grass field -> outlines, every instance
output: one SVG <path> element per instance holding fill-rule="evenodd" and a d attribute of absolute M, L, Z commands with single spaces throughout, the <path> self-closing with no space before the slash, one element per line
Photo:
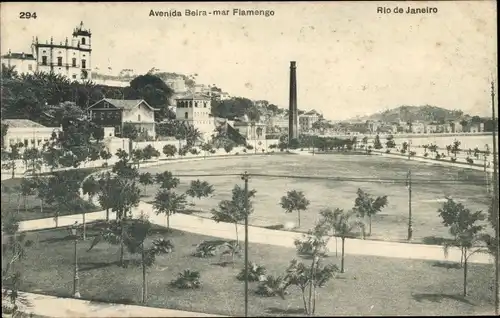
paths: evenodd
<path fill-rule="evenodd" d="M 346 255 L 346 273 L 329 282 L 319 293 L 317 304 L 317 315 L 466 315 L 491 312 L 493 308 L 493 269 L 491 265 L 469 265 L 469 296 L 465 299 L 458 295 L 462 292 L 462 271 L 451 264 L 422 261 Z M 243 260 L 238 258 L 235 266 L 221 267 L 219 256 L 203 259 L 192 256 L 196 245 L 203 240 L 213 240 L 217 238 L 176 231 L 168 232 L 163 228 L 155 227 L 155 233 L 149 238 L 165 237 L 173 241 L 175 248 L 173 253 L 158 257 L 156 264 L 148 271 L 149 293 L 148 306 L 239 316 L 243 316 L 244 284 L 235 278 L 237 274 L 243 267 Z M 131 260 L 127 268 L 118 267 L 119 247 L 106 244 L 97 245 L 94 250 L 87 252 L 91 239 L 78 243 L 80 276 L 80 290 L 83 298 L 87 299 L 126 303 L 139 303 L 141 295 L 141 268 L 135 261 L 137 257 L 126 254 L 126 259 Z M 21 291 L 69 297 L 72 293 L 73 275 L 73 241 L 69 238 L 67 229 L 55 229 L 28 233 L 28 237 L 36 242 L 23 261 L 24 276 Z M 250 283 L 249 314 L 253 316 L 282 316 L 302 314 L 302 301 L 300 292 L 292 287 L 286 299 L 255 296 L 256 283 Z M 282 274 L 290 260 L 297 257 L 294 249 L 279 248 L 268 245 L 250 244 L 249 252 L 250 260 L 265 266 L 272 275 Z M 187 268 L 201 272 L 202 287 L 198 290 L 178 290 L 169 285 L 179 272 Z M 332 251 L 324 261 L 338 264 L 340 260 Z M 89 227 L 89 233 L 96 233 L 97 228 Z"/>
<path fill-rule="evenodd" d="M 250 219 L 250 224 L 258 226 L 278 226 L 288 222 L 298 223 L 296 213 L 286 214 L 279 205 L 280 198 L 292 189 L 301 190 L 311 202 L 308 211 L 302 212 L 301 230 L 308 230 L 315 222 L 321 209 L 326 207 L 348 209 L 353 207 L 357 189 L 360 188 L 373 195 L 387 195 L 389 204 L 382 212 L 373 218 L 373 239 L 402 241 L 406 239 L 408 219 L 408 191 L 404 183 L 408 170 L 412 170 L 412 196 L 413 234 L 414 241 L 430 243 L 442 237 L 449 237 L 447 228 L 443 226 L 437 212 L 445 200 L 445 196 L 451 196 L 473 211 L 478 210 L 487 211 L 488 199 L 483 172 L 412 161 L 374 156 L 339 154 L 326 154 L 313 156 L 301 156 L 295 155 L 246 158 L 242 157 L 232 159 L 171 163 L 156 167 L 145 168 L 140 170 L 155 173 L 168 170 L 178 175 L 210 175 L 202 177 L 180 177 L 181 181 L 177 191 L 183 192 L 188 189 L 190 180 L 198 179 L 205 180 L 214 185 L 215 192 L 212 198 L 196 200 L 195 214 L 202 216 L 211 217 L 210 210 L 216 206 L 220 200 L 229 199 L 231 191 L 235 184 L 244 185 L 239 176 L 219 176 L 223 174 L 253 173 L 291 176 L 338 177 L 372 178 L 372 180 L 343 181 L 251 176 L 249 187 L 257 190 L 254 202 L 254 212 Z M 145 188 L 145 201 L 151 202 L 159 186 L 153 185 Z M 376 179 L 398 179 L 403 181 L 393 183 L 377 182 Z"/>
<path fill-rule="evenodd" d="M 1 181 L 2 188 L 1 199 L 1 208 L 2 214 L 8 211 L 19 211 L 18 216 L 20 220 L 29 220 L 48 217 L 55 216 L 57 205 L 43 205 L 43 210 L 41 207 L 41 200 L 35 195 L 30 195 L 25 198 L 16 191 L 12 193 L 5 193 L 4 188 L 14 189 L 16 187 L 20 186 L 22 179 L 20 178 L 16 178 L 14 179 L 9 179 Z M 97 169 L 94 168 L 84 168 L 78 170 L 78 179 L 83 180 L 84 177 Z M 59 209 L 59 216 L 65 215 L 76 214 L 72 209 Z M 85 204 L 88 205 L 88 212 L 100 211 L 101 209 L 90 204 Z M 57 173 L 65 173 L 63 172 L 54 172 Z"/>

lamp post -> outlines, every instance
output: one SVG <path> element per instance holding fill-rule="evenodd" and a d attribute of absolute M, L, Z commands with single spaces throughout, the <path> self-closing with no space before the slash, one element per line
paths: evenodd
<path fill-rule="evenodd" d="M 244 182 L 245 186 L 244 188 L 245 190 L 245 249 L 244 253 L 245 269 L 245 297 L 244 301 L 245 301 L 244 309 L 245 317 L 248 317 L 248 211 L 249 207 L 248 189 L 249 174 L 245 171 L 241 178 Z"/>
<path fill-rule="evenodd" d="M 73 236 L 74 240 L 74 275 L 73 294 L 74 298 L 80 298 L 79 285 L 78 263 L 77 243 L 78 241 L 78 223 L 76 220 L 75 222 L 71 227 L 71 235 Z"/>

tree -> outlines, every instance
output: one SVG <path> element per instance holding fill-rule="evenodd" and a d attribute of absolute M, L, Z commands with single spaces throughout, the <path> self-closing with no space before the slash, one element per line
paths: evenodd
<path fill-rule="evenodd" d="M 116 180 L 112 178 L 110 173 L 106 172 L 105 174 L 101 175 L 101 177 L 98 181 L 99 187 L 98 200 L 101 207 L 106 210 L 106 221 L 110 221 L 109 214 L 110 210 L 113 206 L 113 189 L 115 185 L 117 187 Z"/>
<path fill-rule="evenodd" d="M 379 135 L 378 134 L 375 136 L 374 143 L 374 148 L 378 150 L 381 149 L 382 149 L 382 144 L 381 144 Z"/>
<path fill-rule="evenodd" d="M 142 304 L 146 303 L 147 299 L 147 268 L 152 266 L 154 264 L 157 255 L 171 253 L 175 247 L 170 240 L 158 239 L 153 240 L 151 246 L 146 246 L 146 241 L 151 232 L 151 223 L 143 215 L 138 219 L 133 219 L 127 227 L 126 243 L 129 254 L 141 254 L 142 280 Z"/>
<path fill-rule="evenodd" d="M 145 193 L 146 189 L 146 186 L 150 185 L 154 183 L 154 179 L 152 174 L 148 172 L 144 172 L 146 173 L 141 173 L 139 176 L 139 183 L 140 183 L 145 186 L 144 191 Z"/>
<path fill-rule="evenodd" d="M 186 191 L 186 194 L 194 199 L 194 198 L 201 199 L 201 198 L 210 196 L 214 191 L 213 186 L 211 185 L 206 181 L 197 180 L 193 180 L 190 184 L 190 188 Z"/>
<path fill-rule="evenodd" d="M 177 151 L 177 148 L 173 145 L 168 145 L 168 144 L 163 147 L 163 153 L 164 153 L 166 157 L 174 157 Z"/>
<path fill-rule="evenodd" d="M 142 149 L 134 149 L 131 154 L 131 158 L 133 162 L 137 165 L 137 168 L 139 168 L 140 162 L 141 161 L 145 159 L 145 155 Z"/>
<path fill-rule="evenodd" d="M 19 220 L 14 211 L 10 210 L 2 211 L 2 288 L 2 313 L 8 314 L 11 313 L 14 318 L 18 312 L 18 303 L 23 300 L 18 298 L 23 276 L 23 266 L 19 263 L 25 256 L 29 247 L 32 245 L 32 241 L 26 239 L 26 233 L 19 233 Z M 7 301 L 10 303 L 3 303 Z"/>
<path fill-rule="evenodd" d="M 86 178 L 82 184 L 82 193 L 88 195 L 89 202 L 92 203 L 92 198 L 98 194 L 100 190 L 100 186 L 97 180 L 92 176 L 91 176 L 87 178 Z M 85 209 L 84 209 L 82 214 L 83 232 L 83 240 L 86 240 L 86 220 L 85 215 L 86 217 Z"/>
<path fill-rule="evenodd" d="M 170 229 L 170 216 L 178 212 L 185 210 L 186 203 L 186 199 L 185 194 L 178 194 L 171 190 L 165 188 L 161 188 L 157 193 L 154 200 L 153 205 L 156 214 L 165 214 L 167 217 L 167 229 Z"/>
<path fill-rule="evenodd" d="M 237 245 L 239 245 L 238 229 L 237 227 L 238 223 L 242 221 L 253 212 L 253 205 L 251 199 L 256 195 L 256 190 L 249 190 L 247 195 L 248 195 L 248 211 L 245 207 L 247 197 L 246 198 L 245 190 L 238 185 L 235 185 L 232 191 L 232 196 L 231 200 L 223 200 L 218 204 L 218 208 L 211 210 L 212 215 L 212 219 L 218 223 L 221 222 L 226 222 L 233 223 L 235 227 L 236 239 Z"/>
<path fill-rule="evenodd" d="M 127 93 L 126 98 L 135 99 L 143 99 L 151 106 L 155 108 L 159 108 L 159 112 L 155 112 L 155 120 L 159 122 L 170 116 L 170 111 L 168 107 L 169 103 L 169 99 L 173 96 L 174 92 L 162 79 L 157 76 L 150 74 L 144 74 L 146 75 L 141 75 L 133 79 L 130 83 L 130 89 Z"/>
<path fill-rule="evenodd" d="M 212 149 L 212 145 L 208 143 L 203 143 L 201 147 L 201 150 L 204 151 L 204 156 L 206 159 L 207 152 L 210 152 Z"/>
<path fill-rule="evenodd" d="M 283 289 L 291 285 L 297 286 L 301 291 L 305 314 L 309 316 L 314 316 L 316 307 L 317 289 L 323 287 L 338 271 L 338 267 L 332 264 L 322 265 L 322 261 L 329 238 L 326 234 L 328 230 L 325 219 L 322 219 L 315 225 L 316 226 L 300 239 L 295 241 L 296 248 L 299 254 L 305 249 L 310 249 L 311 261 L 311 265 L 308 266 L 303 263 L 293 259 L 286 271 L 285 283 Z"/>
<path fill-rule="evenodd" d="M 300 227 L 300 212 L 307 210 L 310 203 L 306 198 L 303 192 L 301 191 L 292 190 L 287 192 L 287 195 L 282 197 L 280 203 L 281 207 L 285 210 L 286 213 L 291 213 L 297 210 L 298 216 L 298 227 Z"/>
<path fill-rule="evenodd" d="M 369 194 L 358 188 L 357 193 L 357 197 L 355 200 L 355 204 L 354 209 L 359 217 L 363 218 L 368 216 L 369 220 L 369 236 L 371 235 L 372 229 L 372 216 L 381 211 L 381 209 L 385 207 L 388 203 L 387 196 L 380 196 L 376 198 L 371 197 Z M 363 237 L 364 235 L 364 228 L 363 226 Z"/>
<path fill-rule="evenodd" d="M 138 205 L 140 198 L 140 191 L 135 182 L 130 180 L 117 177 L 111 178 L 107 181 L 110 186 L 108 190 L 110 191 L 109 196 L 102 196 L 101 200 L 116 213 L 116 220 L 113 222 L 108 222 L 108 227 L 103 230 L 100 235 L 96 236 L 89 249 L 90 250 L 101 241 L 107 241 L 108 243 L 120 245 L 120 265 L 124 267 L 124 251 L 126 240 L 126 232 L 127 222 L 131 217 L 131 212 L 132 208 Z"/>
<path fill-rule="evenodd" d="M 455 159 L 456 158 L 458 153 L 459 153 L 460 149 L 459 147 L 461 144 L 461 142 L 457 140 L 456 139 L 453 143 L 453 145 L 451 151 L 454 155 Z"/>
<path fill-rule="evenodd" d="M 345 239 L 353 236 L 356 234 L 352 231 L 359 227 L 361 223 L 356 216 L 354 211 L 344 211 L 340 209 L 336 209 L 332 211 L 331 209 L 325 209 L 321 211 L 320 210 L 320 214 L 333 231 L 335 236 L 340 236 L 341 240 L 341 265 L 340 272 L 344 274 L 344 261 Z"/>
<path fill-rule="evenodd" d="M 450 242 L 444 243 L 445 255 L 447 255 L 450 246 L 455 246 L 460 248 L 461 252 L 461 258 L 463 261 L 463 297 L 467 296 L 467 273 L 468 259 L 475 253 L 483 251 L 485 249 L 479 248 L 474 249 L 483 237 L 481 232 L 484 227 L 476 223 L 485 219 L 482 211 L 472 212 L 460 203 L 456 203 L 452 198 L 446 198 L 447 200 L 439 210 L 438 208 L 438 213 L 442 219 L 442 222 L 445 227 L 449 227 L 449 231 L 453 238 Z"/>
<path fill-rule="evenodd" d="M 151 145 L 149 144 L 142 150 L 143 154 L 143 159 L 145 160 L 149 160 L 153 158 L 157 158 L 160 156 L 160 152 L 155 148 Z"/>
<path fill-rule="evenodd" d="M 36 148 L 27 148 L 23 153 L 22 158 L 24 162 L 26 167 L 31 170 L 31 173 L 34 174 L 40 170 L 42 161 L 41 159 L 41 155 L 40 151 Z"/>
<path fill-rule="evenodd" d="M 102 149 L 100 152 L 100 157 L 105 160 L 105 161 L 107 165 L 107 161 L 112 157 L 112 154 L 106 149 Z"/>
<path fill-rule="evenodd" d="M 394 148 L 396 145 L 394 139 L 395 138 L 391 135 L 389 135 L 385 138 L 387 139 L 386 143 L 386 147 L 389 149 Z"/>
<path fill-rule="evenodd" d="M 11 169 L 11 175 L 13 179 L 15 177 L 16 163 L 17 160 L 21 159 L 21 155 L 19 149 L 24 144 L 20 143 L 18 144 L 14 144 L 10 145 L 10 151 L 8 152 L 2 152 L 2 162 L 8 161 L 6 163 L 2 163 L 2 167 L 6 169 Z"/>
<path fill-rule="evenodd" d="M 136 127 L 135 125 L 128 123 L 124 123 L 123 126 L 122 138 L 128 138 L 132 141 L 135 141 L 139 136 L 139 132 Z"/>
<path fill-rule="evenodd" d="M 157 173 L 155 176 L 155 181 L 160 184 L 160 188 L 168 190 L 175 188 L 179 185 L 180 181 L 179 178 L 174 177 L 172 173 L 169 171 L 165 171 L 161 173 Z"/>

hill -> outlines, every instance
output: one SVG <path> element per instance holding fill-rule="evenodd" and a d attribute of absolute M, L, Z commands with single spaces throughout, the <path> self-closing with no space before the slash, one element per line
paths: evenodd
<path fill-rule="evenodd" d="M 465 116 L 463 112 L 459 110 L 450 110 L 435 106 L 426 105 L 424 106 L 402 106 L 367 116 L 357 118 L 363 120 L 376 120 L 386 122 L 397 122 L 402 121 L 406 122 L 411 121 L 438 122 L 442 122 L 450 120 L 459 120 L 464 118 Z"/>

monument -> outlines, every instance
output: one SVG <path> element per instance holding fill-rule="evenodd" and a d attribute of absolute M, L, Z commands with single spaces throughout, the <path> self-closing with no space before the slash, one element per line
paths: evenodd
<path fill-rule="evenodd" d="M 298 138 L 298 122 L 297 99 L 297 94 L 296 71 L 296 62 L 291 60 L 290 65 L 290 83 L 289 106 L 289 128 L 288 141 Z"/>

